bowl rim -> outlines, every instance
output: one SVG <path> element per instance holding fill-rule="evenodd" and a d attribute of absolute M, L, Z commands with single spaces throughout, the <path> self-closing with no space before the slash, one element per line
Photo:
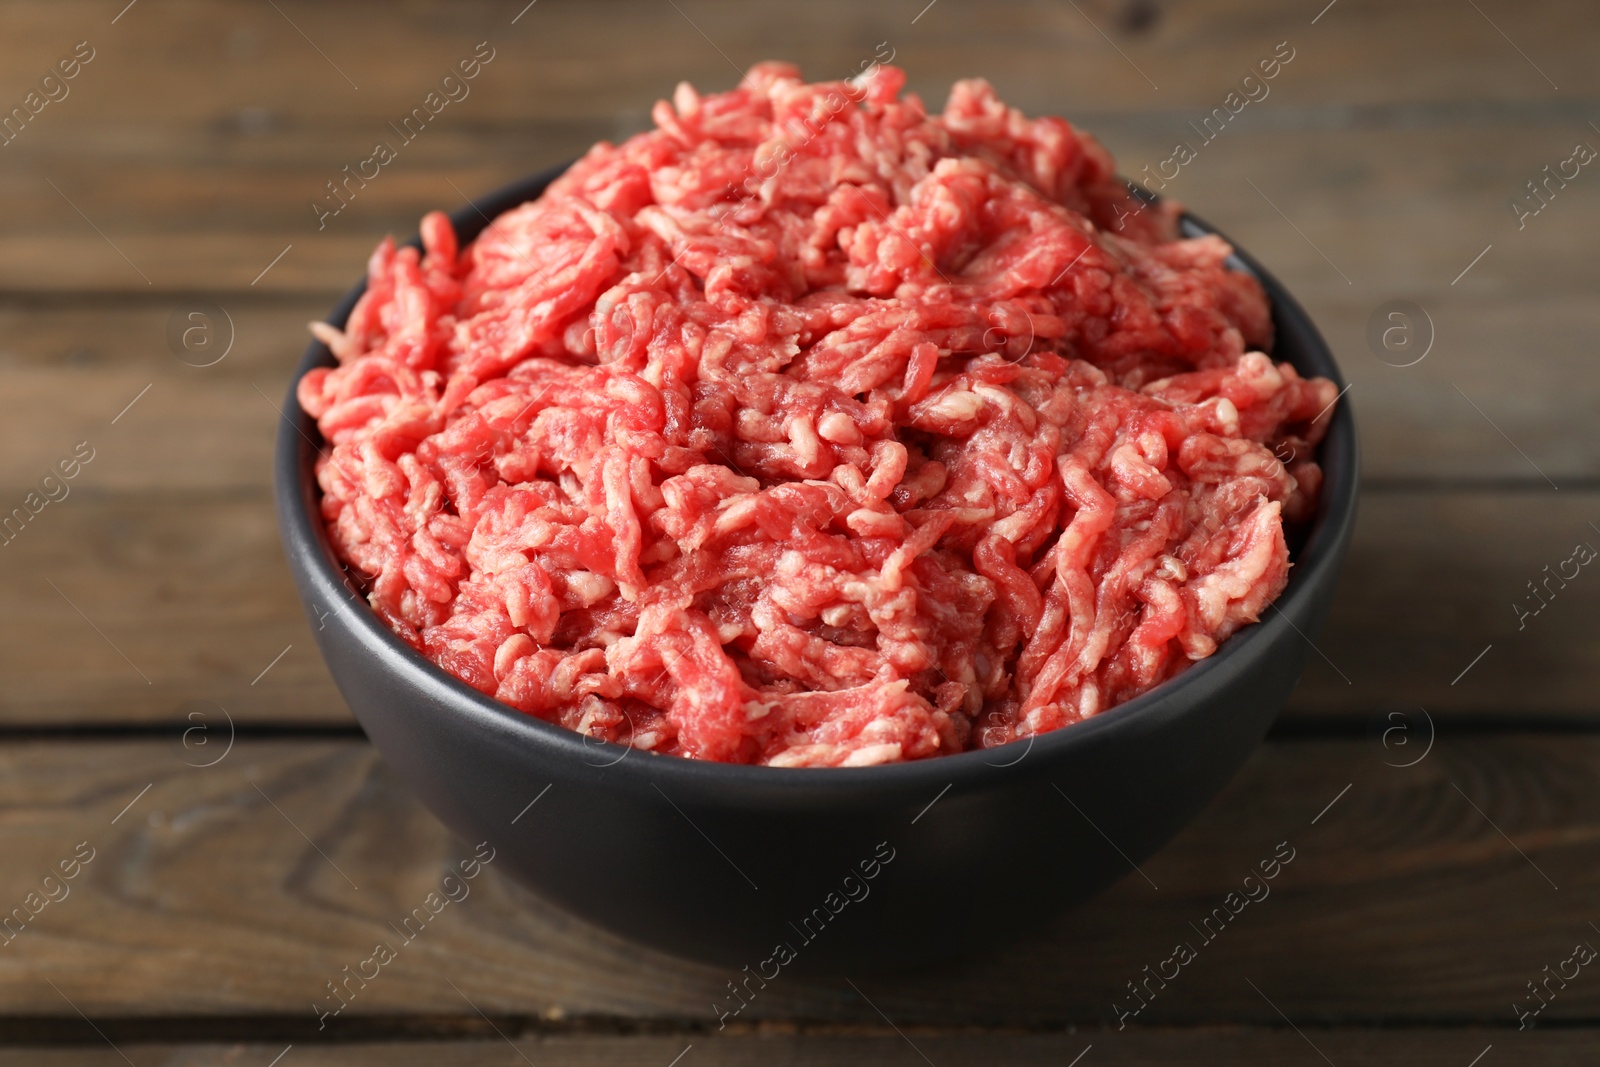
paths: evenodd
<path fill-rule="evenodd" d="M 1306 616 L 1327 571 L 1338 567 L 1354 521 L 1359 479 L 1359 447 L 1351 405 L 1342 393 L 1319 451 L 1324 478 L 1319 509 L 1296 554 L 1286 588 L 1272 604 L 1274 612 L 1222 641 L 1214 653 L 1149 691 L 1075 724 L 990 748 L 864 767 L 783 767 L 715 762 L 650 752 L 591 738 L 518 710 L 474 689 L 406 644 L 360 599 L 358 610 L 331 612 L 336 625 L 349 625 L 365 651 L 375 650 L 409 688 L 434 692 L 471 726 L 508 734 L 551 757 L 639 779 L 639 784 L 678 783 L 688 786 L 750 786 L 784 793 L 926 786 L 1003 774 L 1039 749 L 1036 765 L 1061 751 L 1095 742 L 1108 733 L 1146 727 L 1189 710 L 1185 695 L 1222 681 L 1233 665 L 1285 637 L 1288 629 L 1316 648 L 1289 616 Z M 298 405 L 297 384 L 310 369 L 336 363 L 326 345 L 313 338 L 292 373 L 274 446 L 274 494 L 287 553 L 313 588 L 301 590 L 305 599 L 316 593 L 329 603 L 353 602 L 315 503 L 321 498 L 312 471 L 313 450 L 326 445 L 315 423 Z M 1179 217 L 1183 237 L 1216 235 L 1231 245 L 1230 266 L 1256 277 L 1268 296 L 1276 341 L 1291 327 L 1305 348 L 1293 365 L 1302 373 L 1328 377 L 1344 391 L 1347 385 L 1327 344 L 1304 309 L 1270 272 L 1221 232 L 1185 210 Z M 566 163 L 514 181 L 448 214 L 463 247 L 504 211 L 535 198 L 572 164 Z M 366 287 L 365 277 L 342 298 L 325 321 L 341 328 Z M 589 762 L 596 753 L 617 753 L 613 763 Z M 420 234 L 414 234 L 403 246 L 420 247 Z M 1128 183 L 1141 198 L 1158 198 Z"/>

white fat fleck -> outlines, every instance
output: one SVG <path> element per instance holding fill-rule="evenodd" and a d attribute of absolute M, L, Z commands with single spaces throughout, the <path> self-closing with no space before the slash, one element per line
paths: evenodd
<path fill-rule="evenodd" d="M 590 607 L 615 591 L 616 586 L 612 579 L 604 575 L 584 570 L 572 572 L 566 576 L 567 593 L 585 608 Z"/>
<path fill-rule="evenodd" d="M 729 498 L 720 505 L 721 511 L 716 520 L 714 528 L 715 534 L 720 536 L 747 525 L 753 521 L 760 504 L 760 498 L 752 493 Z"/>
<path fill-rule="evenodd" d="M 349 356 L 353 354 L 351 342 L 341 330 L 324 322 L 313 322 L 308 325 L 314 337 L 325 345 L 340 362 L 345 362 Z"/>
<path fill-rule="evenodd" d="M 1004 410 L 1010 410 L 1018 406 L 1018 399 L 1015 394 L 991 384 L 979 382 L 973 385 L 972 390 L 986 401 L 997 405 Z"/>
<path fill-rule="evenodd" d="M 788 420 L 787 431 L 791 444 L 797 456 L 807 465 L 814 464 L 820 455 L 822 444 L 809 418 L 796 416 Z"/>
<path fill-rule="evenodd" d="M 856 603 L 865 603 L 874 595 L 874 587 L 866 581 L 857 579 L 843 581 L 839 587 L 839 592 L 846 600 Z"/>
<path fill-rule="evenodd" d="M 894 512 L 880 512 L 865 508 L 861 508 L 850 513 L 846 518 L 846 524 L 854 532 L 863 537 L 880 536 L 892 536 L 903 530 L 903 520 Z"/>
<path fill-rule="evenodd" d="M 866 746 L 854 751 L 841 762 L 838 766 L 849 767 L 870 766 L 896 760 L 901 757 L 902 747 L 900 743 L 886 743 Z"/>
<path fill-rule="evenodd" d="M 853 420 L 841 412 L 827 412 L 817 421 L 817 434 L 823 439 L 836 444 L 852 445 L 860 443 L 863 438 Z"/>
<path fill-rule="evenodd" d="M 1037 517 L 1025 511 L 1017 511 L 1003 519 L 996 521 L 990 529 L 993 534 L 1013 543 L 1017 542 L 1025 533 L 1033 527 Z"/>
<path fill-rule="evenodd" d="M 982 410 L 985 404 L 984 399 L 976 393 L 965 390 L 952 390 L 939 397 L 930 404 L 926 410 L 927 414 L 958 422 L 973 420 Z"/>
<path fill-rule="evenodd" d="M 1239 414 L 1237 408 L 1229 399 L 1223 397 L 1217 399 L 1216 408 L 1216 413 L 1219 420 L 1230 434 L 1237 434 L 1239 429 Z"/>

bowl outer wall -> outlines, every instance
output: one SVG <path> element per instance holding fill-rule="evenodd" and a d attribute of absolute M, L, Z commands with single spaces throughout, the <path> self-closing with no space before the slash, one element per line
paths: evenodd
<path fill-rule="evenodd" d="M 1159 848 L 1204 806 L 1248 758 L 1293 688 L 1328 609 L 1354 522 L 1358 467 L 1354 421 L 1347 403 L 1339 403 L 1321 451 L 1325 480 L 1321 510 L 1299 550 L 1289 586 L 1263 620 L 1220 645 L 1218 652 L 1157 689 L 1077 725 L 999 748 L 873 768 L 788 769 L 721 765 L 646 753 L 589 739 L 500 705 L 434 666 L 390 633 L 343 576 L 322 526 L 311 465 L 321 436 L 297 403 L 294 384 L 309 368 L 333 362 L 325 346 L 313 341 L 293 376 L 276 445 L 275 494 L 282 538 L 296 584 L 335 682 L 372 742 L 430 809 L 466 842 L 490 841 L 499 867 L 575 915 L 672 953 L 770 972 L 773 945 L 785 939 L 796 957 L 786 968 L 825 973 L 903 966 L 978 950 L 1027 933 L 1030 923 L 975 922 L 980 915 L 1040 918 L 1097 893 Z M 1271 299 L 1277 335 L 1275 357 L 1343 384 L 1332 357 L 1308 317 L 1277 281 L 1244 253 L 1234 264 L 1258 276 Z M 492 194 L 451 218 L 464 245 L 501 212 L 536 196 L 564 168 L 554 168 Z M 350 292 L 327 320 L 341 326 L 365 284 Z M 1187 216 L 1185 233 L 1215 232 Z"/>

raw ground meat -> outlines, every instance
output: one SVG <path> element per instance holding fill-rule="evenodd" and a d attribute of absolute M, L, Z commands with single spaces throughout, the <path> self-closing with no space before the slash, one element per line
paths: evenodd
<path fill-rule="evenodd" d="M 930 115 L 891 66 L 846 82 L 804 84 L 794 66 L 766 63 L 729 92 L 703 97 L 686 84 L 654 108 L 655 131 L 593 149 L 535 200 L 505 213 L 464 249 L 443 214 L 423 219 L 423 253 L 385 241 L 371 257 L 367 289 L 342 331 L 317 324 L 339 365 L 306 374 L 297 395 L 331 445 L 315 466 L 329 533 L 384 622 L 436 664 L 505 704 L 578 732 L 680 757 L 789 766 L 861 766 L 987 747 L 1078 722 L 1163 682 L 1257 617 L 1287 581 L 1286 524 L 1312 515 L 1321 475 L 1313 456 L 1337 388 L 1271 361 L 1269 305 L 1256 282 L 1223 266 L 1230 249 L 1217 237 L 1177 240 L 1175 206 L 1139 211 L 1101 145 L 1060 118 L 1029 119 L 1005 106 L 983 80 L 955 84 L 943 114 Z"/>

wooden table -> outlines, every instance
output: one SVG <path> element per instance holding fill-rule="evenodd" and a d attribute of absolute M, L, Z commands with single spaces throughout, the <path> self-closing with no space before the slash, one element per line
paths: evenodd
<path fill-rule="evenodd" d="M 1296 0 L 1026 2 L 621 0 L 380 5 L 97 0 L 8 3 L 0 13 L 0 104 L 11 108 L 82 40 L 94 56 L 0 151 L 0 506 L 12 508 L 82 441 L 94 456 L 0 553 L 0 908 L 20 906 L 62 860 L 93 857 L 0 951 L 1 1064 L 732 1063 L 1413 1064 L 1593 1063 L 1600 1042 L 1600 969 L 1554 984 L 1532 1029 L 1518 1029 L 1536 983 L 1600 934 L 1600 576 L 1583 571 L 1520 621 L 1516 607 L 1584 541 L 1600 547 L 1596 268 L 1600 173 L 1586 166 L 1519 221 L 1509 199 L 1600 136 L 1594 9 L 1575 0 Z M 955 76 L 985 75 L 1026 111 L 1066 113 L 1103 137 L 1130 174 L 1157 162 L 1283 41 L 1295 58 L 1168 189 L 1270 264 L 1307 305 L 1342 360 L 1364 439 L 1366 486 L 1359 530 L 1331 625 L 1276 732 L 1219 800 L 1136 875 L 997 958 L 922 974 L 774 984 L 721 1033 L 711 1007 L 728 976 L 614 940 L 559 914 L 493 873 L 322 1032 L 311 1005 L 463 853 L 363 740 L 320 663 L 284 569 L 271 512 L 268 456 L 281 398 L 310 321 L 352 282 L 381 234 L 411 232 L 419 215 L 639 129 L 679 78 L 724 89 L 750 61 L 787 55 L 816 77 L 847 75 L 886 43 L 935 104 Z M 483 40 L 496 50 L 466 99 L 451 105 L 320 232 L 310 203 Z M 1114 1004 L 1283 840 L 1297 853 L 1274 885 L 1121 1030 Z M 1394 300 L 1412 301 L 1410 328 L 1435 335 L 1421 363 L 1367 340 Z M 951 901 L 950 922 L 1025 922 Z M 168 336 L 208 325 L 182 359 Z"/>

